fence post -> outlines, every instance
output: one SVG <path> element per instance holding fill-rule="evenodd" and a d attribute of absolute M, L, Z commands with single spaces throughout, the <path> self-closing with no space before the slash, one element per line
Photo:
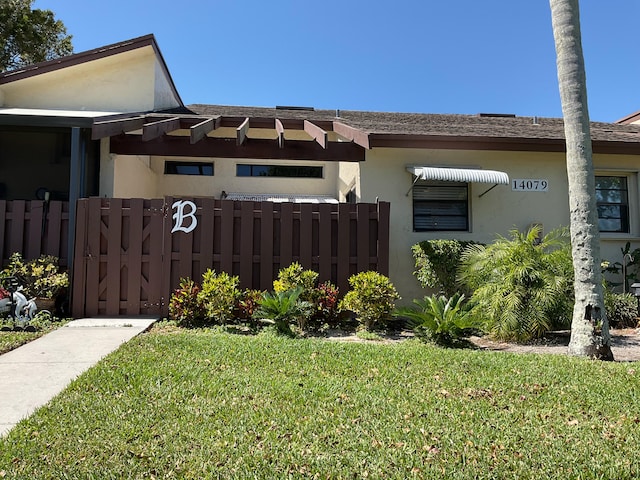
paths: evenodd
<path fill-rule="evenodd" d="M 85 199 L 77 202 L 76 206 L 77 212 L 76 217 L 77 227 L 75 230 L 75 242 L 72 242 L 76 249 L 73 253 L 75 260 L 68 258 L 69 272 L 70 298 L 71 312 L 72 316 L 77 318 L 85 315 L 86 270 L 86 246 L 88 226 L 87 224 L 88 200 Z"/>
<path fill-rule="evenodd" d="M 378 231 L 377 254 L 377 268 L 380 273 L 386 276 L 389 276 L 389 251 L 390 245 L 389 241 L 390 231 L 390 202 L 378 202 L 377 206 L 378 214 Z"/>

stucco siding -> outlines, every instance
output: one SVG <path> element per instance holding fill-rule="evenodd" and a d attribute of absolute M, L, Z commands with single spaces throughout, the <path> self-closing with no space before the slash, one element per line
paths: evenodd
<path fill-rule="evenodd" d="M 154 197 L 161 197 L 165 195 L 182 196 L 208 196 L 220 198 L 223 192 L 262 193 L 281 193 L 315 195 L 328 195 L 337 198 L 338 194 L 337 184 L 338 168 L 337 162 L 311 162 L 236 160 L 213 158 L 161 157 L 145 157 L 125 156 L 115 156 L 113 189 L 119 197 L 141 197 L 141 190 Z M 236 165 L 245 163 L 260 165 L 268 164 L 316 166 L 323 166 L 323 178 L 236 177 Z M 180 161 L 214 163 L 214 176 L 209 176 L 164 174 L 165 161 Z M 108 160 L 103 159 L 103 170 L 108 173 Z M 107 191 L 108 182 L 104 180 L 104 191 Z"/>
<path fill-rule="evenodd" d="M 489 243 L 499 235 L 508 236 L 511 229 L 525 230 L 532 224 L 543 224 L 544 233 L 569 223 L 568 192 L 564 153 L 476 151 L 398 149 L 376 148 L 368 151 L 366 161 L 361 163 L 271 161 L 246 159 L 111 156 L 103 157 L 101 164 L 101 195 L 109 195 L 109 171 L 113 169 L 112 194 L 119 197 L 206 196 L 220 198 L 223 192 L 260 193 L 276 193 L 330 195 L 344 202 L 349 190 L 355 188 L 358 202 L 387 201 L 391 203 L 390 234 L 390 276 L 403 298 L 402 305 L 426 294 L 413 275 L 414 267 L 411 246 L 423 240 L 440 238 L 467 240 Z M 421 165 L 487 169 L 506 172 L 510 179 L 545 179 L 548 183 L 548 190 L 543 192 L 526 192 L 513 190 L 512 185 L 499 185 L 490 190 L 491 184 L 469 184 L 469 232 L 413 232 L 413 202 L 411 189 L 414 178 L 406 169 L 410 166 Z M 634 248 L 640 246 L 640 227 L 638 163 L 634 156 L 614 155 L 594 155 L 597 175 L 623 175 L 628 177 L 631 234 L 602 234 L 602 258 L 621 262 L 620 250 L 628 240 Z M 236 177 L 236 165 L 241 163 L 323 166 L 323 179 L 302 178 Z M 164 173 L 165 160 L 214 163 L 214 176 L 170 175 Z"/>
<path fill-rule="evenodd" d="M 148 156 L 133 156 L 121 155 L 114 158 L 114 181 L 113 196 L 121 198 L 157 198 L 162 196 L 157 191 L 157 176 L 154 171 L 150 168 L 150 160 Z"/>
<path fill-rule="evenodd" d="M 398 149 L 374 149 L 369 152 L 360 174 L 361 202 L 373 202 L 378 199 L 391 202 L 390 250 L 390 277 L 403 297 L 402 304 L 410 303 L 412 299 L 422 297 L 427 293 L 419 284 L 413 275 L 414 265 L 410 249 L 412 245 L 427 239 L 450 239 L 471 240 L 488 243 L 500 235 L 507 236 L 511 229 L 525 230 L 533 223 L 543 224 L 545 234 L 555 228 L 568 225 L 568 188 L 563 153 L 554 153 Z M 411 189 L 414 178 L 405 168 L 410 165 L 422 165 L 488 169 L 506 172 L 510 179 L 544 179 L 548 181 L 549 187 L 547 192 L 531 192 L 513 191 L 511 185 L 500 185 L 487 192 L 492 185 L 486 184 L 470 184 L 469 189 L 469 216 L 470 228 L 468 232 L 413 232 L 413 203 Z M 637 207 L 637 175 L 632 174 L 635 184 L 629 188 L 633 234 L 619 235 L 603 235 L 602 257 L 619 255 L 620 246 L 627 241 L 638 242 L 637 234 L 639 213 Z M 633 157 L 615 156 L 600 156 L 595 158 L 597 171 L 603 173 L 604 166 L 608 171 L 629 172 L 635 170 Z"/>
<path fill-rule="evenodd" d="M 131 112 L 151 110 L 154 108 L 155 56 L 152 46 L 146 47 L 53 71 L 4 85 L 0 88 L 4 95 L 3 106 L 27 108 Z"/>
<path fill-rule="evenodd" d="M 630 234 L 601 233 L 601 256 L 603 260 L 607 260 L 612 263 L 623 261 L 621 249 L 629 242 L 632 250 L 640 246 L 640 167 L 640 163 L 637 157 L 629 155 L 597 155 L 593 156 L 596 175 L 602 175 L 627 176 L 629 210 Z M 611 279 L 621 283 L 621 278 Z"/>
<path fill-rule="evenodd" d="M 115 159 L 115 155 L 111 155 L 109 152 L 109 138 L 100 139 L 100 156 L 99 179 L 99 195 L 102 197 L 112 197 L 114 191 Z"/>
<path fill-rule="evenodd" d="M 346 197 L 349 192 L 353 190 L 355 193 L 358 200 L 360 199 L 360 173 L 361 167 L 360 163 L 354 162 L 339 162 L 338 169 L 337 188 L 339 196 L 338 199 L 342 202 L 346 201 Z"/>
<path fill-rule="evenodd" d="M 179 106 L 166 73 L 161 64 L 157 59 L 155 59 L 154 66 L 154 71 L 155 75 L 154 82 L 154 109 L 159 110 L 173 108 Z"/>

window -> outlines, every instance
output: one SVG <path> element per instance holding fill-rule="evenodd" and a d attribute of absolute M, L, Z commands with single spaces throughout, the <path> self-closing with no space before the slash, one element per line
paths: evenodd
<path fill-rule="evenodd" d="M 261 177 L 265 176 L 272 177 L 314 178 L 323 178 L 323 167 L 315 166 L 292 166 L 262 165 L 238 164 L 236 170 L 236 176 L 241 177 L 245 177 L 249 176 L 254 177 Z"/>
<path fill-rule="evenodd" d="M 430 181 L 418 181 L 413 187 L 413 213 L 414 231 L 467 231 L 469 227 L 468 216 L 468 187 L 467 183 Z"/>
<path fill-rule="evenodd" d="M 627 181 L 627 177 L 623 176 L 596 176 L 596 196 L 598 216 L 598 224 L 601 232 L 606 232 L 629 233 L 629 209 Z"/>
<path fill-rule="evenodd" d="M 197 162 L 166 161 L 165 161 L 165 165 L 164 174 L 182 175 L 189 175 L 210 176 L 214 176 L 214 168 L 213 163 Z"/>

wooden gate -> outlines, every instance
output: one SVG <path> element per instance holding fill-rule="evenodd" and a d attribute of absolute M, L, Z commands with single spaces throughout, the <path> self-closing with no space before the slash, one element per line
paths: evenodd
<path fill-rule="evenodd" d="M 90 198 L 78 200 L 72 295 L 72 313 L 74 317 L 110 315 L 168 315 L 168 299 L 182 277 L 189 277 L 199 281 L 206 268 L 239 276 L 241 288 L 270 290 L 279 270 L 297 261 L 304 267 L 319 272 L 319 281 L 330 280 L 344 293 L 348 290 L 348 276 L 361 271 L 375 270 L 388 275 L 390 203 L 366 204 L 302 204 L 219 200 L 208 198 L 167 198 L 151 200 Z"/>

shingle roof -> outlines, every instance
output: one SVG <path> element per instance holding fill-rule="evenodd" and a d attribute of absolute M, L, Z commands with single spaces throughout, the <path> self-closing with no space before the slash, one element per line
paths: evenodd
<path fill-rule="evenodd" d="M 399 113 L 340 110 L 301 110 L 270 108 L 194 104 L 187 107 L 194 113 L 201 115 L 215 115 L 260 118 L 305 119 L 312 121 L 339 121 L 372 135 L 455 137 L 510 139 L 518 140 L 523 139 L 564 141 L 563 119 L 559 118 L 546 118 L 484 115 Z M 640 125 L 626 125 L 610 123 L 592 122 L 591 133 L 593 142 L 609 142 L 640 143 Z"/>

